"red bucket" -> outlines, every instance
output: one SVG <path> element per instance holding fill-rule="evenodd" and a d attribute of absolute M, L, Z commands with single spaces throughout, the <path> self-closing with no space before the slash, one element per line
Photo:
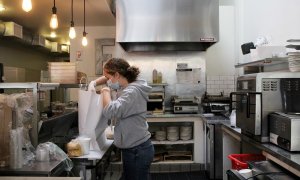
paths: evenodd
<path fill-rule="evenodd" d="M 227 157 L 231 160 L 232 164 L 232 169 L 240 170 L 241 169 L 245 169 L 249 168 L 247 162 L 250 161 L 262 161 L 266 159 L 265 156 L 264 156 L 260 154 L 231 154 Z"/>

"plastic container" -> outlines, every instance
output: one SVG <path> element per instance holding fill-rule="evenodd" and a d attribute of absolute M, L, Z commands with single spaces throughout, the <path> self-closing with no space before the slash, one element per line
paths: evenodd
<path fill-rule="evenodd" d="M 247 162 L 250 161 L 262 161 L 266 159 L 263 155 L 259 154 L 231 154 L 227 157 L 231 160 L 232 164 L 232 169 L 240 170 L 241 169 L 247 169 L 249 168 Z"/>
<path fill-rule="evenodd" d="M 39 161 L 48 161 L 50 160 L 49 151 L 48 149 L 44 148 L 40 148 L 36 150 L 36 160 Z"/>
<path fill-rule="evenodd" d="M 91 138 L 87 137 L 79 137 L 78 140 L 80 145 L 81 145 L 84 156 L 85 155 L 89 154 L 90 148 L 90 142 Z"/>

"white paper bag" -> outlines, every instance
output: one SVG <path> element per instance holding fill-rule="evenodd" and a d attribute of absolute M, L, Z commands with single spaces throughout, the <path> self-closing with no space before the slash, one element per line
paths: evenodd
<path fill-rule="evenodd" d="M 79 96 L 78 105 L 79 123 L 78 121 L 79 127 L 79 132 L 80 136 L 86 136 L 91 138 L 90 145 L 90 150 L 99 150 L 103 149 L 107 142 L 106 143 L 107 140 L 105 134 L 105 130 L 108 126 L 107 121 L 102 115 L 103 104 L 102 103 L 102 95 L 98 94 L 97 94 L 95 90 L 89 90 L 87 91 L 83 90 L 79 90 Z"/>

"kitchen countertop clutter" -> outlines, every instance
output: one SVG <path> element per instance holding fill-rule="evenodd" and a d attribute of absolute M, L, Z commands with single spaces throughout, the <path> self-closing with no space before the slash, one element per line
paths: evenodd
<path fill-rule="evenodd" d="M 241 134 L 241 129 L 232 127 L 228 124 L 224 123 L 222 127 L 223 132 L 224 132 L 231 135 L 232 137 L 237 138 L 238 138 L 241 143 L 245 142 L 250 144 L 261 151 L 266 157 L 266 158 L 271 160 L 278 164 L 284 168 L 298 176 L 300 176 L 300 153 L 294 152 L 290 152 L 270 143 L 261 143 L 252 139 L 245 135 Z"/>

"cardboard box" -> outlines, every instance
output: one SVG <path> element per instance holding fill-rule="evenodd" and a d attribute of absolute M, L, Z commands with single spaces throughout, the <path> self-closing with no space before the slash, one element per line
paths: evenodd
<path fill-rule="evenodd" d="M 5 104 L 7 103 L 0 102 L 0 148 L 0 166 L 7 166 L 9 165 L 10 155 L 10 134 L 12 119 L 12 109 Z"/>

